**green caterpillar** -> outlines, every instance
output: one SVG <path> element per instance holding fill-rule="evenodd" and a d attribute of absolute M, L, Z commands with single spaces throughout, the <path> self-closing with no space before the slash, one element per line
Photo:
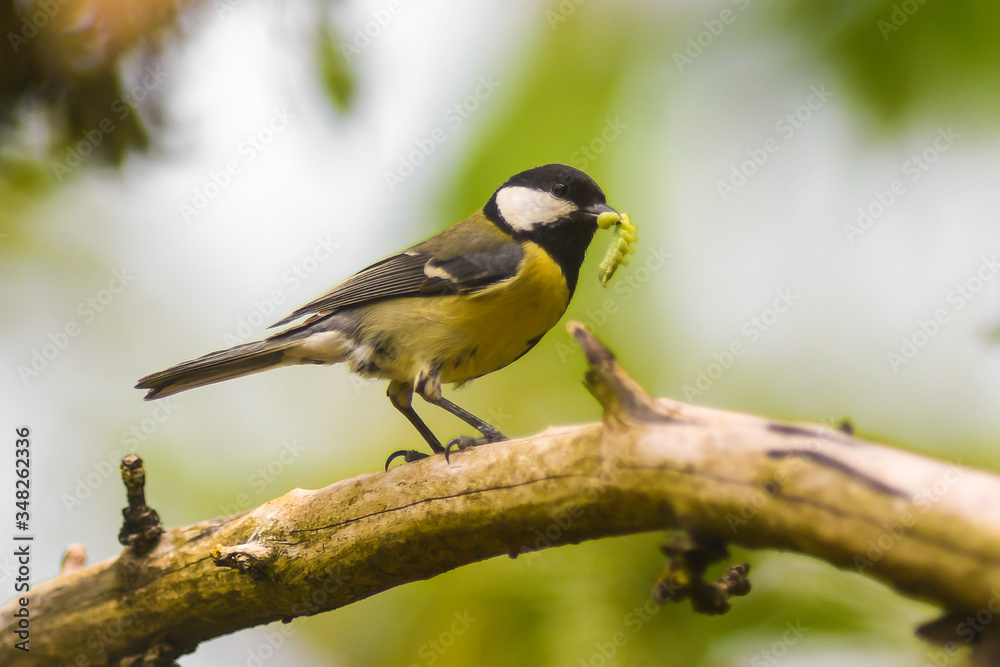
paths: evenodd
<path fill-rule="evenodd" d="M 626 265 L 630 262 L 628 256 L 635 252 L 634 246 L 637 239 L 637 229 L 631 222 L 627 214 L 622 214 L 620 217 L 613 213 L 604 213 L 599 216 L 597 223 L 601 229 L 607 229 L 616 224 L 616 236 L 599 267 L 599 278 L 601 285 L 605 287 L 620 265 Z"/>

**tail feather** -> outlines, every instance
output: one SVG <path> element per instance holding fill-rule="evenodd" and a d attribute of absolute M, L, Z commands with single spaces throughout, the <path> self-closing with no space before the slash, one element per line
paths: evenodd
<path fill-rule="evenodd" d="M 178 364 L 162 371 L 145 376 L 138 381 L 136 388 L 149 390 L 143 400 L 151 400 L 172 395 L 186 390 L 248 375 L 288 364 L 302 363 L 300 358 L 285 359 L 285 351 L 299 343 L 294 340 L 264 340 L 264 341 L 242 344 L 229 349 L 213 352 L 192 360 Z"/>

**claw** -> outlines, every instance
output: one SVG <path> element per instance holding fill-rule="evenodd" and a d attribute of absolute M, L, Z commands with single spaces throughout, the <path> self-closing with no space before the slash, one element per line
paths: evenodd
<path fill-rule="evenodd" d="M 460 451 L 485 444 L 507 440 L 505 436 L 497 430 L 494 434 L 481 436 L 483 437 L 460 436 L 453 439 L 449 442 L 445 449 L 446 462 L 450 463 L 450 454 L 453 449 Z"/>
<path fill-rule="evenodd" d="M 396 458 L 401 457 L 404 459 L 404 463 L 411 463 L 415 461 L 429 457 L 429 455 L 415 450 L 398 450 L 390 454 L 385 463 L 385 470 L 387 471 L 392 461 Z"/>
<path fill-rule="evenodd" d="M 470 436 L 460 436 L 450 440 L 445 449 L 445 454 L 446 462 L 450 464 L 450 454 L 453 449 L 461 451 L 470 447 L 475 446 L 477 439 Z"/>

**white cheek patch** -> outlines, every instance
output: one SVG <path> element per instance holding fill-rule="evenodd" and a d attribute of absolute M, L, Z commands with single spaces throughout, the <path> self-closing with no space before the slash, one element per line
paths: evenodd
<path fill-rule="evenodd" d="M 496 202 L 501 216 L 513 228 L 524 231 L 528 231 L 537 226 L 553 222 L 577 210 L 577 206 L 570 202 L 558 198 L 548 192 L 521 186 L 504 187 L 497 195 Z"/>

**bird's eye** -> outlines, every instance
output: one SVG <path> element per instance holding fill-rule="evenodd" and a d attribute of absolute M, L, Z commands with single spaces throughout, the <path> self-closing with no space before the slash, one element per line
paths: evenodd
<path fill-rule="evenodd" d="M 551 192 L 555 195 L 561 197 L 565 195 L 567 190 L 566 184 L 561 182 L 556 182 L 551 188 Z"/>

